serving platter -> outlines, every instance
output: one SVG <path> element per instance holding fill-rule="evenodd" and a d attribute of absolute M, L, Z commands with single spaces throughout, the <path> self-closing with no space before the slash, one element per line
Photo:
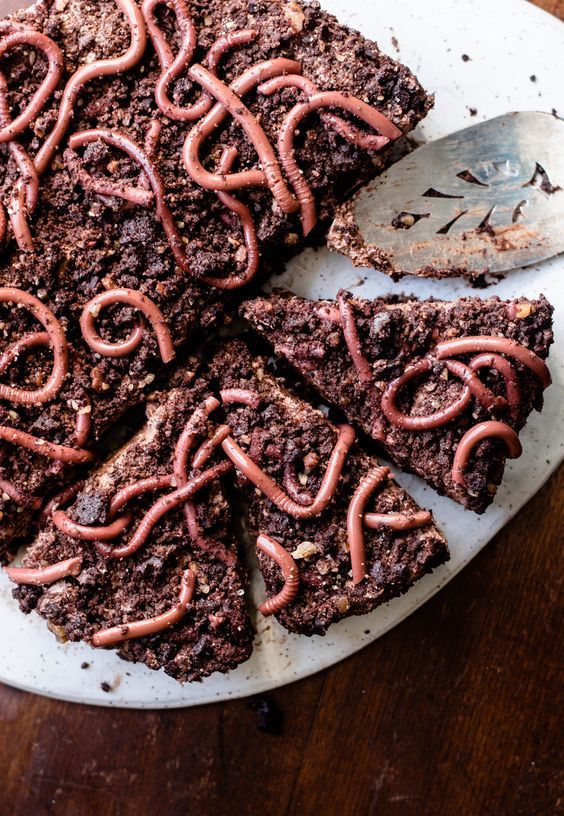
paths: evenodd
<path fill-rule="evenodd" d="M 452 559 L 401 597 L 363 617 L 346 620 L 332 627 L 325 637 L 305 638 L 288 634 L 272 619 L 262 619 L 253 605 L 265 595 L 257 570 L 253 571 L 252 596 L 256 633 L 254 653 L 249 661 L 227 675 L 213 675 L 202 682 L 181 686 L 163 673 L 121 661 L 114 652 L 96 651 L 83 644 L 59 644 L 36 615 L 22 616 L 11 596 L 11 586 L 5 575 L 0 575 L 0 680 L 23 689 L 71 701 L 118 707 L 157 708 L 189 706 L 259 693 L 310 675 L 352 654 L 394 627 L 448 583 L 538 490 L 564 457 L 564 257 L 514 272 L 486 292 L 473 290 L 462 281 L 407 279 L 398 284 L 374 271 L 354 269 L 348 261 L 323 249 L 300 254 L 274 283 L 309 297 L 331 297 L 342 287 L 366 297 L 398 292 L 449 299 L 467 294 L 532 297 L 543 292 L 555 306 L 555 341 L 549 361 L 554 383 L 546 392 L 544 413 L 532 415 L 521 436 L 525 453 L 520 459 L 508 462 L 505 479 L 493 506 L 480 517 L 437 495 L 417 478 L 396 473 L 399 481 L 422 506 L 431 508 L 449 541 Z M 423 3 L 399 0 L 390 5 L 366 0 L 322 0 L 322 5 L 342 20 L 379 42 L 380 47 L 412 68 L 426 88 L 436 93 L 436 107 L 413 135 L 419 141 L 434 140 L 476 122 L 514 110 L 540 110 L 564 116 L 564 94 L 561 81 L 564 69 L 564 24 L 523 0 L 427 0 Z M 0 3 L 2 13 L 15 3 Z"/>

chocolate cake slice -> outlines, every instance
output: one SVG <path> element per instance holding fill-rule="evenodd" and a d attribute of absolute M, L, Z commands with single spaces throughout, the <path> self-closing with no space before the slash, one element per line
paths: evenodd
<path fill-rule="evenodd" d="M 21 585 L 14 592 L 24 612 L 37 611 L 60 640 L 86 640 L 94 646 L 117 648 L 124 659 L 144 663 L 152 669 L 161 668 L 180 681 L 197 680 L 216 671 L 224 672 L 247 660 L 252 650 L 252 635 L 245 604 L 246 573 L 239 558 L 232 514 L 222 483 L 231 466 L 208 439 L 210 403 L 207 385 L 184 375 L 167 394 L 156 394 L 148 405 L 148 423 L 128 444 L 89 478 L 76 497 L 49 508 L 50 520 L 26 554 L 22 567 L 7 569 L 10 578 Z"/>
<path fill-rule="evenodd" d="M 417 473 L 434 488 L 480 514 L 491 503 L 502 478 L 506 457 L 520 456 L 521 445 L 517 435 L 532 409 L 541 410 L 544 390 L 551 382 L 545 361 L 552 341 L 552 307 L 542 295 L 536 300 L 503 301 L 498 298 L 464 298 L 451 302 L 432 300 L 364 300 L 342 291 L 335 301 L 309 301 L 285 292 L 275 292 L 272 296 L 249 301 L 243 307 L 244 316 L 325 399 L 342 410 L 348 420 L 376 440 L 387 457 L 406 470 Z"/>
<path fill-rule="evenodd" d="M 1 495 L 0 559 L 26 534 L 33 515 L 23 511 L 68 480 L 64 459 L 39 456 L 37 446 L 81 447 L 95 453 L 98 436 L 163 382 L 174 354 L 193 338 L 194 332 L 228 318 L 235 291 L 311 239 L 332 216 L 336 205 L 389 161 L 388 145 L 423 117 L 432 102 L 408 69 L 381 53 L 377 46 L 313 4 L 284 0 L 216 0 L 188 3 L 183 0 L 47 0 L 0 22 L 0 210 L 2 334 L 0 351 L 16 362 L 0 366 L 2 381 L 49 383 L 54 339 L 13 306 L 33 298 L 49 310 L 48 322 L 60 324 L 75 361 L 72 371 L 60 354 L 53 387 L 42 402 L 32 396 L 18 402 L 1 392 L 3 438 L 0 477 L 7 488 Z M 91 420 L 82 445 L 76 445 L 72 427 L 77 409 Z M 31 434 L 33 451 L 22 446 L 23 433 Z"/>
<path fill-rule="evenodd" d="M 447 546 L 430 513 L 422 510 L 393 480 L 389 470 L 355 444 L 355 432 L 348 424 L 336 428 L 322 412 L 292 394 L 282 382 L 267 371 L 264 358 L 253 358 L 240 341 L 234 341 L 219 352 L 209 370 L 215 376 L 225 415 L 220 431 L 224 453 L 233 462 L 249 505 L 249 523 L 256 536 L 260 568 L 266 584 L 267 599 L 259 608 L 263 614 L 276 614 L 278 621 L 290 631 L 306 635 L 323 634 L 331 624 L 347 616 L 364 614 L 409 589 L 415 581 L 449 558 Z"/>

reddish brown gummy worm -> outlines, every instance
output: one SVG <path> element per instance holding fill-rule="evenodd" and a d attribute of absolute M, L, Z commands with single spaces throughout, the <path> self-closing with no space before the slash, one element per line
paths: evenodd
<path fill-rule="evenodd" d="M 196 451 L 193 458 L 192 466 L 194 470 L 201 470 L 211 457 L 215 449 L 232 433 L 232 429 L 227 425 L 220 425 L 215 431 L 211 437 L 203 442 Z"/>
<path fill-rule="evenodd" d="M 353 114 L 382 134 L 388 140 L 395 140 L 402 135 L 401 131 L 384 115 L 371 106 L 352 96 L 347 96 L 337 91 L 315 93 L 307 102 L 298 104 L 292 108 L 283 121 L 279 132 L 278 143 L 278 150 L 281 162 L 294 189 L 299 202 L 302 215 L 302 227 L 305 236 L 311 231 L 317 222 L 317 214 L 314 196 L 298 165 L 295 157 L 294 138 L 301 123 L 309 114 L 318 109 L 336 107 Z"/>
<path fill-rule="evenodd" d="M 194 445 L 200 432 L 198 426 L 204 424 L 205 420 L 221 403 L 213 396 L 206 398 L 202 406 L 196 408 L 180 435 L 176 445 L 173 462 L 173 471 L 178 488 L 184 486 L 188 480 L 188 456 Z M 195 501 L 187 500 L 184 505 L 184 512 L 190 536 L 195 543 L 203 543 L 197 519 L 197 510 Z"/>
<path fill-rule="evenodd" d="M 49 566 L 38 568 L 16 567 L 5 567 L 4 569 L 10 580 L 17 584 L 24 585 L 47 585 L 70 576 L 76 576 L 81 572 L 83 559 L 80 555 L 57 563 Z"/>
<path fill-rule="evenodd" d="M 364 526 L 374 530 L 383 527 L 398 531 L 414 529 L 432 523 L 432 514 L 428 511 L 416 511 L 412 513 L 392 512 L 383 514 L 377 513 L 366 513 L 364 516 Z"/>
<path fill-rule="evenodd" d="M 364 132 L 348 121 L 328 111 L 321 111 L 320 118 L 324 124 L 333 128 L 340 136 L 356 146 L 363 149 L 375 151 L 382 149 L 390 141 L 387 137 Z M 310 80 L 300 75 L 286 75 L 270 79 L 257 88 L 258 92 L 268 96 L 281 89 L 291 87 L 297 88 L 310 97 L 319 92 L 317 86 Z"/>
<path fill-rule="evenodd" d="M 268 616 L 279 611 L 293 601 L 297 594 L 300 580 L 298 566 L 292 557 L 282 546 L 278 541 L 265 534 L 260 534 L 256 541 L 257 548 L 272 558 L 281 569 L 284 580 L 284 585 L 281 591 L 261 604 L 258 609 L 264 616 Z"/>
<path fill-rule="evenodd" d="M 325 510 L 334 495 L 349 450 L 355 439 L 355 431 L 350 425 L 340 425 L 339 430 L 339 435 L 328 462 L 325 474 L 316 497 L 311 505 L 303 506 L 292 500 L 242 449 L 231 436 L 227 438 L 222 443 L 223 450 L 239 471 L 282 511 L 296 518 L 308 519 L 318 515 Z"/>
<path fill-rule="evenodd" d="M 270 159 L 264 170 L 254 169 L 223 175 L 210 173 L 202 164 L 199 154 L 203 141 L 215 132 L 228 115 L 228 109 L 220 101 L 210 111 L 188 134 L 184 144 L 183 156 L 186 168 L 191 177 L 204 188 L 219 191 L 230 191 L 245 187 L 268 186 L 272 189 L 272 185 L 277 179 L 276 190 L 281 199 L 280 205 L 284 212 L 293 212 L 298 208 L 298 204 L 293 198 L 282 177 L 280 168 L 272 147 L 260 126 L 239 98 L 266 79 L 285 73 L 300 73 L 301 63 L 283 58 L 276 58 L 259 63 L 245 71 L 227 87 L 201 66 L 193 66 L 191 73 L 196 68 L 196 76 L 219 89 L 224 98 L 228 97 L 231 102 L 241 112 L 248 133 L 254 133 L 255 139 L 260 136 L 261 151 L 258 155 L 262 162 L 265 157 L 263 146 Z"/>
<path fill-rule="evenodd" d="M 34 436 L 24 431 L 6 426 L 0 426 L 0 438 L 12 444 L 21 446 L 33 451 L 38 454 L 57 461 L 80 464 L 92 461 L 95 457 L 94 453 L 87 450 L 70 447 L 50 442 L 50 441 Z"/>
<path fill-rule="evenodd" d="M 90 397 L 86 391 L 84 397 L 85 405 L 77 410 L 76 414 L 74 438 L 78 447 L 83 447 L 86 443 L 90 434 L 92 422 L 92 403 Z"/>
<path fill-rule="evenodd" d="M 191 62 L 197 43 L 197 32 L 185 0 L 144 0 L 141 10 L 146 22 L 148 32 L 163 70 L 156 83 L 155 98 L 159 109 L 169 118 L 178 121 L 194 121 L 207 113 L 213 104 L 213 100 L 206 92 L 192 105 L 182 107 L 177 105 L 170 99 L 169 88 Z M 222 57 L 231 48 L 247 44 L 257 37 L 257 32 L 251 30 L 230 33 L 216 41 L 211 47 L 206 56 L 206 61 L 211 71 L 215 73 Z M 170 5 L 176 17 L 181 36 L 181 43 L 176 58 L 155 18 L 155 10 L 160 5 Z"/>
<path fill-rule="evenodd" d="M 371 383 L 373 378 L 372 369 L 367 359 L 363 354 L 352 304 L 347 300 L 342 292 L 338 293 L 338 304 L 344 336 L 351 357 L 360 379 L 364 383 Z"/>
<path fill-rule="evenodd" d="M 128 339 L 120 343 L 113 344 L 106 341 L 96 331 L 95 322 L 101 310 L 110 305 L 119 303 L 129 305 L 141 311 L 150 323 L 155 333 L 161 357 L 164 363 L 170 362 L 175 356 L 174 345 L 163 314 L 157 306 L 151 300 L 141 293 L 130 289 L 122 288 L 108 290 L 97 295 L 85 306 L 80 319 L 81 330 L 84 338 L 92 350 L 104 356 L 110 356 L 120 357 L 131 353 L 139 344 L 139 329 L 135 329 Z"/>
<path fill-rule="evenodd" d="M 107 541 L 115 538 L 122 534 L 131 521 L 132 517 L 130 513 L 125 514 L 109 524 L 104 526 L 89 526 L 80 524 L 71 519 L 64 510 L 57 510 L 52 513 L 51 518 L 56 527 L 67 536 L 85 541 Z"/>
<path fill-rule="evenodd" d="M 352 569 L 353 584 L 357 586 L 366 576 L 366 559 L 364 541 L 364 509 L 367 501 L 377 488 L 390 477 L 390 468 L 378 466 L 370 470 L 361 480 L 350 502 L 347 515 L 347 530 Z"/>
<path fill-rule="evenodd" d="M 538 378 L 544 389 L 551 384 L 551 376 L 548 368 L 542 359 L 532 351 L 516 341 L 500 336 L 477 335 L 454 339 L 438 343 L 432 353 L 439 359 L 462 354 L 478 352 L 496 352 L 511 357 L 530 369 Z"/>
<path fill-rule="evenodd" d="M 241 287 L 252 280 L 258 269 L 260 258 L 258 242 L 254 219 L 250 209 L 241 201 L 234 196 L 226 192 L 216 191 L 217 196 L 224 206 L 239 217 L 242 226 L 247 254 L 246 268 L 239 273 L 226 278 L 207 276 L 202 276 L 201 280 L 207 285 L 222 289 L 233 289 Z M 222 174 L 229 173 L 238 154 L 236 147 L 224 148 L 217 170 Z"/>
<path fill-rule="evenodd" d="M 57 86 L 62 74 L 64 62 L 62 53 L 54 41 L 42 33 L 34 29 L 22 28 L 7 34 L 0 42 L 0 59 L 14 46 L 28 45 L 41 50 L 47 59 L 48 64 L 46 75 L 32 97 L 30 101 L 17 117 L 10 122 L 3 125 L 0 131 L 0 144 L 11 141 L 28 127 L 38 115 Z"/>
<path fill-rule="evenodd" d="M 189 569 L 182 574 L 181 585 L 178 601 L 172 609 L 155 617 L 116 626 L 98 631 L 92 638 L 92 645 L 96 647 L 105 647 L 121 642 L 157 633 L 171 627 L 180 621 L 185 614 L 188 606 L 192 600 L 196 582 L 196 574 L 193 570 Z"/>
<path fill-rule="evenodd" d="M 166 474 L 161 476 L 148 477 L 129 484 L 119 490 L 112 499 L 110 503 L 109 515 L 111 519 L 128 503 L 133 499 L 148 492 L 159 490 L 174 486 L 174 476 L 170 474 Z"/>
<path fill-rule="evenodd" d="M 52 373 L 44 386 L 36 390 L 26 390 L 0 384 L 0 398 L 19 404 L 30 405 L 45 403 L 53 399 L 59 391 L 68 372 L 69 363 L 68 348 L 64 330 L 52 311 L 37 298 L 19 289 L 11 287 L 1 287 L 0 292 L 0 303 L 10 302 L 24 306 L 44 327 L 49 337 L 50 344 L 53 350 L 54 360 Z"/>
<path fill-rule="evenodd" d="M 473 450 L 478 443 L 487 438 L 498 438 L 506 444 L 508 458 L 518 458 L 522 452 L 522 448 L 519 438 L 513 429 L 506 424 L 498 421 L 487 421 L 478 424 L 469 429 L 462 437 L 457 447 L 452 467 L 451 476 L 455 483 L 465 487 L 466 483 L 464 472 Z"/>
<path fill-rule="evenodd" d="M 165 198 L 165 188 L 160 175 L 155 165 L 139 145 L 121 132 L 104 129 L 94 129 L 73 134 L 69 140 L 69 145 L 72 150 L 99 140 L 124 152 L 132 159 L 139 164 L 146 175 L 154 195 L 157 216 L 161 222 L 176 261 L 182 270 L 191 273 L 191 268 L 186 255 L 183 242 Z"/>
<path fill-rule="evenodd" d="M 41 499 L 31 494 L 26 493 L 18 488 L 14 483 L 6 479 L 0 478 L 0 492 L 4 493 L 16 503 L 22 506 L 37 510 L 41 507 Z"/>
<path fill-rule="evenodd" d="M 240 124 L 253 144 L 259 157 L 268 186 L 283 212 L 290 213 L 296 210 L 296 203 L 284 179 L 276 154 L 265 132 L 254 116 L 237 95 L 227 86 L 201 65 L 195 64 L 189 69 L 189 76 L 196 81 L 217 99 L 225 110 Z"/>
<path fill-rule="evenodd" d="M 182 487 L 188 481 L 187 470 L 188 456 L 195 443 L 200 432 L 198 425 L 203 423 L 210 413 L 218 408 L 221 403 L 214 397 L 207 397 L 202 405 L 195 409 L 180 435 L 176 445 L 173 463 L 173 471 L 178 487 Z"/>
<path fill-rule="evenodd" d="M 0 355 L 0 375 L 4 374 L 11 364 L 17 360 L 21 353 L 38 346 L 48 346 L 52 343 L 49 333 L 45 332 L 33 332 L 25 335 L 4 349 Z"/>
<path fill-rule="evenodd" d="M 505 358 L 496 353 L 482 353 L 473 358 L 469 364 L 469 368 L 476 371 L 482 368 L 493 368 L 499 372 L 504 379 L 506 388 L 506 397 L 513 413 L 516 413 L 521 402 L 521 394 L 519 385 L 517 372 L 513 365 Z"/>
<path fill-rule="evenodd" d="M 122 56 L 96 61 L 88 65 L 81 66 L 71 77 L 65 87 L 59 110 L 57 122 L 35 158 L 35 164 L 38 174 L 42 175 L 49 166 L 57 149 L 69 126 L 74 114 L 74 110 L 81 88 L 88 82 L 94 79 L 117 74 L 127 71 L 140 61 L 145 51 L 147 38 L 145 26 L 141 12 L 134 0 L 116 0 L 117 5 L 126 17 L 130 28 L 131 38 L 130 46 Z"/>
<path fill-rule="evenodd" d="M 65 488 L 49 499 L 43 508 L 40 515 L 40 524 L 45 525 L 51 517 L 52 512 L 58 508 L 67 504 L 85 487 L 85 481 L 81 480 Z"/>
<path fill-rule="evenodd" d="M 399 411 L 396 405 L 398 394 L 402 387 L 416 377 L 431 370 L 432 366 L 431 361 L 425 358 L 408 367 L 401 376 L 390 382 L 384 391 L 381 401 L 382 411 L 390 423 L 405 430 L 416 431 L 438 428 L 456 418 L 470 405 L 472 397 L 470 389 L 466 386 L 455 402 L 429 415 L 423 416 L 409 416 Z"/>
<path fill-rule="evenodd" d="M 128 503 L 134 499 L 149 492 L 175 486 L 175 480 L 173 474 L 167 474 L 160 476 L 148 477 L 129 484 L 119 490 L 112 499 L 110 503 L 109 514 L 109 521 L 114 520 L 117 513 Z M 110 556 L 112 552 L 112 548 L 102 540 L 99 539 L 95 541 L 95 547 L 100 554 L 106 557 Z M 118 521 L 123 523 L 130 518 L 130 514 L 124 514 Z M 109 537 L 105 540 L 111 540 L 121 534 L 121 532 L 118 526 L 116 536 Z"/>
<path fill-rule="evenodd" d="M 122 559 L 131 555 L 139 549 L 147 540 L 153 528 L 164 515 L 184 503 L 195 495 L 200 490 L 229 471 L 232 466 L 230 462 L 221 462 L 189 480 L 185 485 L 173 492 L 162 497 L 150 508 L 141 521 L 128 544 L 121 547 L 117 547 L 106 553 L 109 557 Z"/>

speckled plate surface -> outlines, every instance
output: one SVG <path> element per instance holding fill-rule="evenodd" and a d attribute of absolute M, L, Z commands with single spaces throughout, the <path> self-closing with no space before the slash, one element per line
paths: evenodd
<path fill-rule="evenodd" d="M 556 341 L 549 360 L 554 383 L 546 393 L 546 405 L 542 415 L 533 415 L 522 434 L 524 453 L 521 459 L 508 463 L 505 480 L 494 505 L 481 518 L 440 497 L 413 476 L 398 479 L 422 505 L 431 508 L 450 542 L 452 561 L 418 583 L 409 593 L 366 616 L 337 623 L 324 638 L 290 636 L 273 620 L 258 619 L 253 659 L 226 676 L 215 675 L 201 682 L 182 687 L 163 673 L 123 662 L 112 652 L 95 651 L 85 645 L 59 645 L 37 616 L 22 617 L 12 597 L 6 576 L 0 575 L 0 680 L 18 687 L 67 700 L 111 706 L 150 708 L 188 706 L 257 693 L 305 677 L 349 656 L 400 622 L 452 579 L 540 487 L 563 457 L 564 399 L 564 257 L 539 266 L 511 273 L 505 280 L 482 295 L 508 297 L 523 295 L 532 297 L 543 291 L 556 307 Z M 554 110 L 564 117 L 564 24 L 523 0 L 397 0 L 393 3 L 377 3 L 372 0 L 322 0 L 323 6 L 379 42 L 382 48 L 412 67 L 426 87 L 436 93 L 436 107 L 415 135 L 424 140 L 439 138 L 472 123 L 513 110 Z M 462 282 L 407 280 L 395 285 L 384 275 L 356 270 L 343 258 L 322 251 L 305 253 L 296 259 L 278 282 L 301 294 L 313 297 L 332 296 L 342 286 L 369 297 L 399 291 L 449 299 L 472 291 Z M 263 596 L 262 580 L 255 575 L 252 588 L 255 599 Z M 6 11 L 6 3 L 0 0 L 0 11 Z"/>

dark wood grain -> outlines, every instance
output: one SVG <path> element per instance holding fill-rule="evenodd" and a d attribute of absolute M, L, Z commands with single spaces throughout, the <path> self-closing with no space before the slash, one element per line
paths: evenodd
<path fill-rule="evenodd" d="M 0 816 L 193 816 L 369 814 L 375 816 L 551 816 L 563 811 L 564 781 L 559 753 L 562 724 L 562 687 L 558 677 L 562 584 L 561 552 L 564 475 L 563 468 L 457 579 L 408 620 L 364 651 L 323 673 L 266 696 L 272 711 L 272 732 L 282 723 L 281 734 L 259 731 L 260 715 L 247 700 L 180 711 L 146 713 L 81 707 L 36 697 L 0 685 Z M 542 0 L 537 4 L 564 18 L 564 0 Z"/>

